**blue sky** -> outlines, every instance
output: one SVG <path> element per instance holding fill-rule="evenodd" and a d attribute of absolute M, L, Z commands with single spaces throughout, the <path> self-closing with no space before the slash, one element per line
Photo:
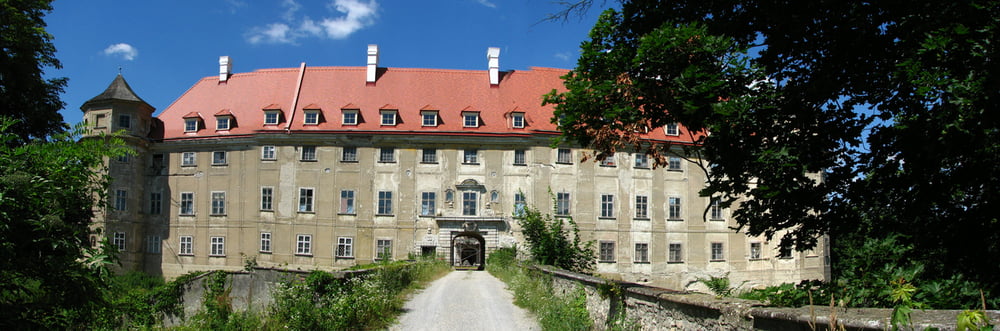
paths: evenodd
<path fill-rule="evenodd" d="M 366 0 L 280 0 L 130 1 L 92 0 L 85 1 L 57 0 L 51 13 L 46 16 L 47 30 L 52 35 L 63 70 L 48 69 L 47 76 L 70 78 L 62 100 L 67 104 L 62 113 L 66 122 L 74 125 L 81 120 L 80 104 L 103 91 L 121 68 L 124 76 L 138 95 L 161 112 L 200 78 L 218 74 L 218 56 L 231 55 L 234 72 L 249 72 L 257 69 L 296 67 L 303 61 L 310 66 L 364 66 L 367 44 L 379 44 L 380 66 L 410 68 L 487 69 L 486 48 L 501 47 L 500 70 L 523 70 L 533 66 L 563 68 L 574 68 L 580 43 L 585 40 L 601 9 L 593 8 L 583 17 L 574 16 L 564 22 L 542 21 L 546 16 L 565 8 L 551 0 L 450 0 L 434 1 Z"/>

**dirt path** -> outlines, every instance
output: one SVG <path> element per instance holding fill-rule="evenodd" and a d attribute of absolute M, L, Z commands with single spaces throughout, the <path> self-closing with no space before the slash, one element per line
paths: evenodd
<path fill-rule="evenodd" d="M 514 305 L 511 293 L 507 291 L 503 282 L 484 271 L 454 271 L 433 282 L 404 305 L 405 313 L 400 316 L 398 323 L 390 328 L 391 330 L 540 330 L 535 318 L 525 310 Z"/>

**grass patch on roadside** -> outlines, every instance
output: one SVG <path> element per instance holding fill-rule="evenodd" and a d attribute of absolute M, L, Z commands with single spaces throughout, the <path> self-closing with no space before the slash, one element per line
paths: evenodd
<path fill-rule="evenodd" d="M 506 283 L 509 289 L 513 292 L 515 304 L 528 310 L 535 314 L 543 330 L 590 330 L 593 325 L 586 307 L 586 297 L 583 288 L 579 286 L 572 294 L 564 296 L 556 295 L 553 289 L 551 276 L 532 270 L 520 265 L 516 258 L 516 248 L 501 248 L 492 253 L 487 262 L 487 270 L 493 275 Z"/>

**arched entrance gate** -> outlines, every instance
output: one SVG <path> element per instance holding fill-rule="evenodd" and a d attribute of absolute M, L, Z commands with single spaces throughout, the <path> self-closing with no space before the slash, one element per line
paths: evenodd
<path fill-rule="evenodd" d="M 484 237 L 478 231 L 478 226 L 472 222 L 467 222 L 462 225 L 463 231 L 451 234 L 450 252 L 452 266 L 477 267 L 477 270 L 484 270 L 486 261 L 485 262 L 486 245 Z"/>

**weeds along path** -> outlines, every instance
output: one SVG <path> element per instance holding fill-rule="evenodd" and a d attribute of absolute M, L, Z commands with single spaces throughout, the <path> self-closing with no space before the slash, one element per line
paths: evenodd
<path fill-rule="evenodd" d="M 398 323 L 389 329 L 392 330 L 541 330 L 535 318 L 525 310 L 513 304 L 513 297 L 506 289 L 504 283 L 485 271 L 454 271 L 435 281 L 422 291 L 416 294 L 404 306 L 404 312 L 399 318 Z"/>

